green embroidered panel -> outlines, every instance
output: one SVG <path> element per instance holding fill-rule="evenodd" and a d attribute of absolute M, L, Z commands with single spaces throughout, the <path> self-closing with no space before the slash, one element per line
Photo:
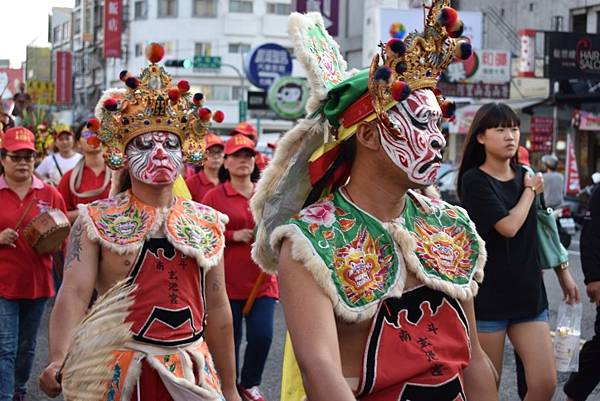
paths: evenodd
<path fill-rule="evenodd" d="M 378 221 L 357 209 L 343 198 L 339 192 L 335 193 L 304 209 L 289 222 L 301 229 L 304 236 L 309 240 L 321 259 L 330 271 L 330 276 L 337 290 L 339 299 L 348 307 L 361 309 L 382 298 L 397 281 L 399 276 L 399 262 L 391 236 Z"/>
<path fill-rule="evenodd" d="M 462 286 L 470 283 L 476 271 L 476 266 L 480 251 L 480 246 L 476 232 L 471 226 L 466 212 L 460 208 L 451 206 L 435 199 L 421 198 L 431 209 L 430 213 L 426 213 L 411 196 L 406 196 L 407 201 L 403 217 L 403 225 L 416 241 L 416 247 L 415 252 L 421 264 L 421 270 L 427 277 Z"/>

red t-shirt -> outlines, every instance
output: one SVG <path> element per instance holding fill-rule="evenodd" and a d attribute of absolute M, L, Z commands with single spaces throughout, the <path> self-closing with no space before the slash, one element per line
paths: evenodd
<path fill-rule="evenodd" d="M 53 187 L 44 183 L 34 176 L 32 186 L 23 201 L 8 186 L 3 176 L 0 177 L 0 230 L 16 227 L 18 220 L 33 199 L 33 205 L 21 223 L 18 230 L 19 236 L 15 242 L 16 248 L 0 246 L 0 297 L 8 299 L 33 299 L 50 297 L 54 295 L 54 286 L 52 276 L 52 258 L 51 254 L 41 255 L 37 254 L 26 240 L 22 232 L 32 219 L 49 208 L 57 208 L 66 213 L 65 203 L 57 190 Z"/>
<path fill-rule="evenodd" d="M 74 170 L 72 169 L 64 174 L 59 183 L 57 188 L 64 200 L 68 211 L 76 210 L 78 204 L 87 204 L 97 200 L 106 198 L 109 196 L 110 188 L 110 183 L 101 194 L 92 197 L 82 198 L 77 196 L 71 192 L 69 184 L 70 178 Z M 81 180 L 80 187 L 75 189 L 80 193 L 82 193 L 102 187 L 104 183 L 106 171 L 97 176 L 92 169 L 84 165 Z"/>
<path fill-rule="evenodd" d="M 261 270 L 251 258 L 251 244 L 233 241 L 233 232 L 242 229 L 254 229 L 255 225 L 249 204 L 249 199 L 238 193 L 228 181 L 207 192 L 203 199 L 202 203 L 215 209 L 227 215 L 229 219 L 225 232 L 226 245 L 224 255 L 226 286 L 229 298 L 233 300 L 242 300 L 247 299 Z M 268 274 L 256 297 L 269 297 L 278 298 L 279 294 L 276 276 Z"/>
<path fill-rule="evenodd" d="M 201 203 L 204 196 L 208 191 L 216 187 L 208 178 L 203 170 L 191 176 L 186 180 L 186 184 L 191 194 L 194 201 Z"/>

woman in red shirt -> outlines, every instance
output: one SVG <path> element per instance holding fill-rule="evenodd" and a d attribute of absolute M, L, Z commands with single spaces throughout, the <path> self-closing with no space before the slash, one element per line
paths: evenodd
<path fill-rule="evenodd" d="M 55 293 L 51 274 L 52 258 L 50 254 L 40 255 L 35 252 L 26 240 L 22 230 L 36 216 L 50 208 L 56 208 L 66 212 L 64 201 L 56 189 L 42 181 L 33 175 L 35 156 L 34 135 L 27 129 L 20 127 L 8 129 L 1 139 L 0 158 L 3 173 L 0 177 L 0 254 L 0 400 L 24 400 L 26 389 L 34 358 L 37 333 L 46 302 Z"/>
<path fill-rule="evenodd" d="M 210 190 L 216 187 L 219 183 L 218 172 L 223 164 L 224 148 L 224 144 L 220 137 L 210 132 L 204 139 L 206 150 L 205 154 L 206 158 L 200 171 L 190 176 L 186 179 L 186 184 L 191 194 L 194 201 L 201 202 L 205 194 Z"/>
<path fill-rule="evenodd" d="M 252 141 L 243 135 L 236 135 L 225 143 L 225 159 L 219 175 L 222 184 L 211 190 L 205 195 L 202 202 L 226 214 L 229 218 L 225 233 L 226 244 L 224 258 L 226 287 L 232 309 L 237 366 L 239 372 L 239 351 L 243 330 L 242 324 L 245 317 L 247 345 L 239 383 L 239 390 L 244 399 L 252 401 L 260 401 L 264 400 L 259 388 L 264 367 L 272 339 L 274 308 L 278 295 L 278 285 L 275 277 L 268 274 L 260 287 L 250 313 L 244 316 L 242 311 L 260 274 L 260 269 L 251 258 L 251 245 L 254 239 L 254 230 L 255 224 L 250 210 L 249 201 L 254 192 L 255 183 L 258 178 L 258 170 L 255 163 L 256 150 Z"/>

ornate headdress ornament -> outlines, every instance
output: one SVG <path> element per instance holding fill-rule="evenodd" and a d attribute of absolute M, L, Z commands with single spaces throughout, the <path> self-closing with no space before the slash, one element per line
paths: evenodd
<path fill-rule="evenodd" d="M 151 43 L 146 50 L 146 55 L 151 64 L 141 71 L 139 78 L 126 71 L 122 71 L 119 78 L 127 85 L 127 89 L 114 89 L 106 91 L 95 108 L 96 117 L 88 121 L 87 128 L 96 132 L 106 149 L 104 156 L 108 167 L 116 170 L 126 166 L 125 148 L 132 139 L 145 133 L 156 131 L 171 132 L 181 139 L 184 160 L 190 163 L 199 164 L 203 161 L 204 145 L 203 137 L 208 133 L 211 119 L 219 123 L 223 121 L 224 115 L 222 111 L 213 112 L 202 106 L 204 97 L 200 92 L 191 96 L 189 83 L 183 80 L 172 86 L 171 77 L 158 62 L 164 57 L 164 50 L 158 43 Z"/>
<path fill-rule="evenodd" d="M 445 117 L 451 117 L 454 112 L 454 105 L 443 100 L 440 91 L 436 88 L 438 80 L 447 67 L 455 58 L 466 59 L 471 55 L 472 51 L 468 39 L 459 37 L 463 34 L 463 23 L 458 17 L 458 12 L 449 6 L 450 0 L 437 0 L 429 7 L 423 31 L 410 33 L 404 41 L 394 37 L 382 46 L 381 57 L 378 53 L 373 58 L 370 69 L 368 89 L 373 107 L 378 117 L 392 133 L 402 135 L 395 131 L 386 112 L 393 104 L 405 100 L 412 91 L 425 88 L 431 88 L 435 92 Z"/>

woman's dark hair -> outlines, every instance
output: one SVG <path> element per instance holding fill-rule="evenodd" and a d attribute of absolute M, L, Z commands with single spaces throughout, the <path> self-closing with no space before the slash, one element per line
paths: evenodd
<path fill-rule="evenodd" d="M 227 181 L 230 181 L 231 178 L 229 172 L 224 166 L 224 163 L 219 169 L 218 174 L 218 178 L 220 183 L 223 183 Z M 261 173 L 255 162 L 254 168 L 250 176 L 251 182 L 255 183 L 258 182 Z M 227 156 L 224 157 L 227 158 Z"/>
<path fill-rule="evenodd" d="M 457 181 L 457 191 L 460 198 L 462 197 L 462 179 L 465 172 L 472 168 L 482 165 L 485 161 L 486 156 L 484 146 L 478 142 L 477 136 L 483 133 L 490 128 L 506 127 L 507 128 L 520 126 L 520 120 L 516 113 L 507 105 L 503 103 L 489 103 L 480 107 L 476 113 L 471 124 L 464 143 L 459 171 Z"/>
<path fill-rule="evenodd" d="M 75 132 L 74 138 L 76 143 L 80 139 L 83 131 L 86 127 L 87 126 L 87 122 L 84 122 L 80 124 Z"/>
<path fill-rule="evenodd" d="M 7 153 L 8 152 L 4 149 L 0 149 L 0 158 L 4 159 L 6 157 Z M 0 175 L 3 175 L 4 173 L 3 165 L 1 163 L 0 165 Z"/>

